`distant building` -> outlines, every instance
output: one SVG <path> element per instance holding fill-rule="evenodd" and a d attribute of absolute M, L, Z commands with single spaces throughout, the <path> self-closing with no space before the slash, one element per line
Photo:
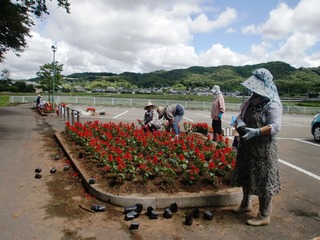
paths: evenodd
<path fill-rule="evenodd" d="M 116 89 L 113 87 L 107 87 L 105 91 L 108 92 L 114 92 L 112 93 L 116 92 Z"/>
<path fill-rule="evenodd" d="M 75 92 L 86 92 L 86 90 L 81 86 L 75 86 L 74 89 Z"/>
<path fill-rule="evenodd" d="M 42 93 L 44 91 L 42 90 L 44 89 L 40 88 L 35 87 L 35 89 L 34 87 L 35 93 Z"/>

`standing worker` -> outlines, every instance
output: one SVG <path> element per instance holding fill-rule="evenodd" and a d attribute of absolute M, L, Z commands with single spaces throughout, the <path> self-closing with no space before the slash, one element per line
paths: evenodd
<path fill-rule="evenodd" d="M 41 101 L 41 94 L 39 94 L 36 98 L 36 107 L 38 108 Z"/>
<path fill-rule="evenodd" d="M 213 141 L 217 140 L 218 136 L 219 135 L 223 134 L 222 127 L 222 121 L 221 121 L 223 113 L 225 112 L 225 105 L 224 98 L 221 91 L 220 92 L 220 88 L 218 85 L 214 85 L 212 89 L 213 97 L 211 112 L 212 125 L 213 131 Z"/>
<path fill-rule="evenodd" d="M 250 195 L 257 195 L 259 199 L 259 211 L 257 217 L 246 221 L 248 225 L 256 226 L 269 225 L 272 205 L 272 196 L 280 191 L 280 182 L 278 162 L 278 154 L 276 136 L 281 128 L 282 114 L 282 106 L 276 86 L 273 81 L 273 76 L 267 69 L 261 68 L 253 71 L 252 76 L 241 84 L 253 92 L 250 98 L 241 106 L 241 111 L 236 120 L 237 126 L 237 130 L 240 136 L 240 140 L 236 159 L 236 163 L 232 179 L 233 185 L 243 188 L 243 198 L 239 207 L 232 210 L 236 213 L 249 212 L 252 210 L 252 205 Z"/>

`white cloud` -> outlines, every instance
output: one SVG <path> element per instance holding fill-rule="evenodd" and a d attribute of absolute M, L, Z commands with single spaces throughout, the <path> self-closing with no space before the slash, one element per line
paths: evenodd
<path fill-rule="evenodd" d="M 226 31 L 226 33 L 236 33 L 237 31 L 237 30 L 231 27 L 229 27 Z"/>
<path fill-rule="evenodd" d="M 154 47 L 151 49 L 142 50 L 139 54 L 140 63 L 144 66 L 143 71 L 149 72 L 162 66 L 161 70 L 162 69 L 167 70 L 175 68 L 183 68 L 188 67 L 194 65 L 198 62 L 198 57 L 195 53 L 193 47 L 188 46 L 181 44 L 171 46 L 162 46 Z"/>
<path fill-rule="evenodd" d="M 215 44 L 207 51 L 205 52 L 200 54 L 200 59 L 199 61 L 200 65 L 205 66 L 209 66 L 230 65 L 238 65 L 249 64 L 250 62 L 250 58 L 244 55 L 239 54 L 234 52 L 228 48 L 223 47 L 221 44 Z"/>
<path fill-rule="evenodd" d="M 281 59 L 286 62 L 294 66 L 304 66 L 308 65 L 308 64 L 306 56 L 306 51 L 311 47 L 317 42 L 319 41 L 319 38 L 314 35 L 310 34 L 306 34 L 298 32 L 297 32 L 293 34 L 292 34 L 284 44 L 277 50 L 272 53 L 273 57 L 276 58 Z"/>
<path fill-rule="evenodd" d="M 71 0 L 71 14 L 66 14 L 63 9 L 56 9 L 56 1 L 48 2 L 50 15 L 33 29 L 33 37 L 28 40 L 28 47 L 19 59 L 13 53 L 8 53 L 3 68 L 8 68 L 13 79 L 34 77 L 40 66 L 52 61 L 51 45 L 57 45 L 56 60 L 65 65 L 63 74 L 67 75 L 75 72 L 100 71 L 119 73 L 126 71 L 139 72 L 148 72 L 163 69 L 167 70 L 188 67 L 196 65 L 209 66 L 215 66 L 224 64 L 233 65 L 242 65 L 275 60 L 286 61 L 295 66 L 319 66 L 319 52 L 308 53 L 313 46 L 316 50 L 319 43 L 320 34 L 318 30 L 320 16 L 314 6 L 319 6 L 320 0 L 301 0 L 296 7 L 291 8 L 283 2 L 269 12 L 269 18 L 264 22 L 255 22 L 255 18 L 247 19 L 244 11 L 232 6 L 234 2 L 230 1 L 229 6 L 218 7 L 216 1 L 212 2 L 205 0 L 163 0 L 159 1 L 141 0 L 130 1 L 126 0 L 97 0 L 93 2 L 86 0 Z M 210 49 L 204 49 L 199 55 L 199 47 L 202 43 Z M 247 21 L 246 26 L 240 27 L 243 21 Z M 242 47 L 241 53 L 236 47 Z M 243 49 L 248 49 L 246 54 Z"/>
<path fill-rule="evenodd" d="M 203 13 L 196 17 L 194 21 L 192 22 L 191 27 L 193 32 L 209 32 L 215 29 L 223 28 L 227 27 L 236 20 L 237 16 L 237 12 L 236 10 L 231 8 L 227 8 L 225 11 L 220 14 L 219 15 L 215 20 L 209 20 L 207 16 Z"/>
<path fill-rule="evenodd" d="M 262 25 L 261 30 L 264 38 L 275 39 L 282 39 L 288 35 L 293 29 L 294 27 L 292 23 L 293 10 L 289 8 L 286 4 L 282 3 L 278 6 L 278 8 L 270 12 L 270 17 L 266 23 Z"/>
<path fill-rule="evenodd" d="M 320 4 L 320 0 L 301 0 L 294 9 L 283 3 L 279 4 L 275 9 L 270 12 L 268 20 L 264 23 L 247 25 L 242 28 L 242 33 L 247 34 L 253 34 L 260 35 L 263 40 L 260 44 L 252 44 L 251 48 L 252 56 L 255 56 L 258 61 L 274 61 L 274 60 L 286 62 L 296 67 L 304 66 L 306 67 L 319 66 L 318 62 L 315 56 L 320 56 L 319 52 L 313 53 L 311 57 L 306 54 L 310 48 L 319 44 L 320 37 L 320 33 L 318 30 L 320 23 L 320 16 L 316 7 Z"/>
<path fill-rule="evenodd" d="M 252 24 L 242 27 L 242 32 L 245 34 L 262 34 L 262 37 L 266 39 L 275 40 L 284 39 L 289 36 L 293 33 L 298 31 L 304 33 L 312 33 L 320 36 L 320 32 L 318 30 L 320 22 L 320 15 L 316 6 L 320 5 L 320 0 L 301 0 L 295 8 L 290 8 L 286 3 L 281 3 L 273 10 L 269 14 L 269 19 L 265 23 L 259 24 Z"/>
<path fill-rule="evenodd" d="M 253 56 L 257 59 L 265 59 L 268 54 L 269 50 L 269 48 L 272 46 L 267 42 L 263 42 L 260 44 L 253 44 L 251 47 L 251 52 L 252 56 Z"/>

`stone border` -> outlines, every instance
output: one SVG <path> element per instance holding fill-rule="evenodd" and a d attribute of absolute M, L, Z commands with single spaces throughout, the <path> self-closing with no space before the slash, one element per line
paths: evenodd
<path fill-rule="evenodd" d="M 137 203 L 143 204 L 144 208 L 150 206 L 156 209 L 164 208 L 170 206 L 170 204 L 175 203 L 181 208 L 190 207 L 223 207 L 240 204 L 242 196 L 242 192 L 240 188 L 231 188 L 215 192 L 211 191 L 198 193 L 179 193 L 175 195 L 170 194 L 158 194 L 145 196 L 138 194 L 122 196 L 120 195 L 116 195 L 103 191 L 99 186 L 99 184 L 89 184 L 90 177 L 82 170 L 78 163 L 77 157 L 68 149 L 68 145 L 62 137 L 63 132 L 56 132 L 55 136 L 59 144 L 70 161 L 71 164 L 82 180 L 86 190 L 95 197 L 100 200 L 111 204 L 123 207 L 134 205 Z"/>
<path fill-rule="evenodd" d="M 53 114 L 56 112 L 46 113 L 42 112 L 39 107 L 36 107 L 38 112 L 39 112 L 40 115 L 45 116 L 50 116 L 48 115 Z"/>

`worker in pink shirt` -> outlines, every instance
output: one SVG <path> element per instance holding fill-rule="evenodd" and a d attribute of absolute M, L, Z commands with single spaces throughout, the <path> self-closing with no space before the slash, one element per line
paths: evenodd
<path fill-rule="evenodd" d="M 222 127 L 222 121 L 221 121 L 223 113 L 225 112 L 225 105 L 224 98 L 221 91 L 220 92 L 220 88 L 218 85 L 214 85 L 212 89 L 211 90 L 213 94 L 213 98 L 211 111 L 211 115 L 213 132 L 213 141 L 217 140 L 218 136 L 218 135 L 223 134 Z"/>

